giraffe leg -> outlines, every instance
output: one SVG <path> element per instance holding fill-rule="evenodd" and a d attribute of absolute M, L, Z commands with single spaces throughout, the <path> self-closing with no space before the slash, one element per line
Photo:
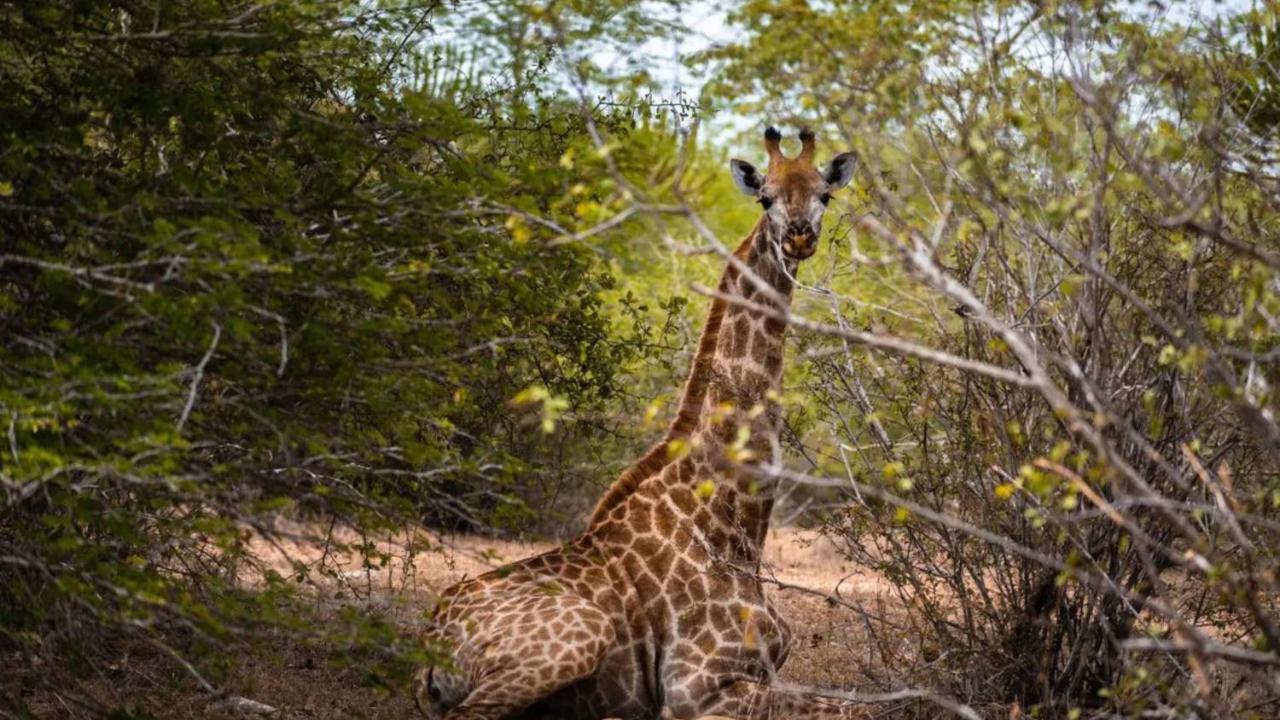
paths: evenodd
<path fill-rule="evenodd" d="M 866 720 L 872 717 L 866 706 L 857 703 L 803 693 L 782 691 L 760 682 L 741 680 L 732 683 L 718 692 L 695 713 L 686 717 L 702 720 L 724 717 L 740 720 Z"/>
<path fill-rule="evenodd" d="M 559 689 L 573 681 L 589 675 L 595 670 L 596 663 L 592 662 L 589 670 L 583 672 L 577 669 L 582 665 L 563 666 L 556 668 L 540 665 L 535 674 L 518 667 L 509 667 L 496 670 L 490 670 L 484 681 L 477 685 L 462 703 L 454 707 L 444 714 L 443 720 L 499 720 L 517 715 L 546 698 Z M 547 672 L 546 676 L 538 676 L 542 672 Z"/>
<path fill-rule="evenodd" d="M 483 668 L 484 677 L 461 702 L 444 713 L 443 720 L 498 720 L 516 715 L 545 699 L 557 690 L 574 681 L 590 675 L 596 668 L 598 658 L 575 655 L 552 667 L 541 662 L 535 667 L 521 667 L 518 663 L 506 662 Z"/>
<path fill-rule="evenodd" d="M 420 709 L 431 720 L 498 720 L 517 714 L 571 684 L 593 674 L 616 638 L 608 616 L 593 603 L 577 596 L 540 593 L 523 593 L 504 597 L 483 616 L 461 621 L 453 668 L 433 667 L 419 674 L 415 695 Z"/>

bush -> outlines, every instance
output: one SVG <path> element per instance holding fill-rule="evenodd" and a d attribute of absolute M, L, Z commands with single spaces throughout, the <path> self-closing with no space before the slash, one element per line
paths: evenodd
<path fill-rule="evenodd" d="M 728 96 L 750 82 L 779 109 L 814 106 L 861 151 L 866 192 L 853 200 L 832 268 L 832 287 L 851 300 L 807 348 L 819 359 L 806 379 L 812 402 L 793 418 L 813 465 L 798 482 L 845 488 L 825 524 L 853 560 L 892 581 L 910 632 L 870 648 L 861 676 L 887 691 L 914 684 L 944 690 L 964 702 L 1004 714 L 1012 703 L 1039 717 L 1272 715 L 1278 698 L 1265 676 L 1277 661 L 1275 548 L 1280 427 L 1276 425 L 1278 240 L 1269 218 L 1274 212 L 1274 17 L 1247 13 L 1220 24 L 1109 7 L 910 4 L 831 7 L 780 13 L 752 3 L 737 16 L 749 33 L 714 56 L 731 63 L 718 92 Z M 848 327 L 926 341 L 929 348 L 885 361 L 850 351 Z"/>
<path fill-rule="evenodd" d="M 586 417 L 619 394 L 619 369 L 647 350 L 643 323 L 628 335 L 602 303 L 615 281 L 596 256 L 577 246 L 545 247 L 551 230 L 523 224 L 521 210 L 568 218 L 563 198 L 581 179 L 559 160 L 587 138 L 578 107 L 541 94 L 539 64 L 510 76 L 526 93 L 496 93 L 473 75 L 476 59 L 431 41 L 438 5 L 316 1 L 230 6 L 217 1 L 118 2 L 25 2 L 0 10 L 0 364 L 0 423 L 5 458 L 0 463 L 0 647 L 27 667 L 60 668 L 42 679 L 53 684 L 130 636 L 190 653 L 273 626 L 320 633 L 296 616 L 290 579 L 267 573 L 262 592 L 243 592 L 249 537 L 270 533 L 278 513 L 330 519 L 370 532 L 420 522 L 463 528 L 521 525 L 529 515 L 524 502 L 581 482 L 583 441 L 608 435 L 609 423 L 559 425 L 555 434 L 540 433 L 536 415 L 553 405 Z M 421 660 L 423 650 L 371 622 L 356 642 L 379 648 L 382 659 Z M 510 400 L 531 385 L 548 401 L 518 408 Z M 376 546 L 356 548 L 378 563 Z"/>

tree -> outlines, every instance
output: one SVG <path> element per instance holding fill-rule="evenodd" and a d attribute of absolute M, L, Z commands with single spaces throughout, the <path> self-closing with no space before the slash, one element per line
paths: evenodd
<path fill-rule="evenodd" d="M 821 124 L 860 149 L 865 193 L 851 204 L 830 287 L 816 313 L 834 307 L 811 343 L 821 360 L 808 384 L 818 407 L 807 414 L 804 447 L 813 464 L 787 481 L 846 489 L 827 521 L 853 558 L 893 579 L 913 631 L 907 644 L 878 643 L 863 677 L 889 691 L 907 682 L 942 688 L 974 706 L 1005 707 L 1015 702 L 1044 716 L 1130 714 L 1151 710 L 1183 716 L 1259 716 L 1274 712 L 1277 695 L 1266 675 L 1277 660 L 1274 558 L 1278 435 L 1274 394 L 1276 239 L 1271 223 L 1274 183 L 1270 12 L 1259 11 L 1208 23 L 1190 13 L 1124 9 L 1114 4 L 870 3 L 832 5 L 746 3 L 734 15 L 746 36 L 706 56 L 725 65 L 714 96 L 772 108 L 789 121 Z M 849 350 L 850 342 L 899 354 L 886 362 Z"/>
<path fill-rule="evenodd" d="M 588 473 L 588 443 L 610 438 L 609 422 L 556 424 L 557 414 L 589 417 L 620 394 L 619 370 L 648 351 L 645 319 L 606 312 L 603 298 L 616 285 L 607 266 L 582 246 L 545 247 L 552 230 L 523 222 L 528 210 L 562 221 L 595 192 L 563 159 L 588 142 L 580 108 L 546 91 L 546 62 L 496 63 L 479 76 L 481 59 L 433 38 L 442 3 L 295 2 L 235 6 L 212 0 L 117 2 L 25 2 L 0 10 L 0 421 L 6 439 L 0 473 L 0 648 L 24 666 L 61 669 L 24 679 L 56 684 L 137 639 L 166 649 L 213 691 L 198 653 L 269 628 L 324 635 L 289 598 L 314 575 L 336 569 L 299 563 L 290 578 L 263 571 L 245 548 L 252 537 L 274 538 L 280 510 L 358 529 L 356 548 L 374 566 L 386 559 L 368 534 L 427 522 L 450 527 L 509 526 L 527 513 L 524 501 Z M 367 616 L 338 631 L 344 644 L 375 649 L 385 674 L 425 657 L 417 639 Z M 7 711 L 19 712 L 21 699 L 4 692 Z M 601 112 L 599 123 L 630 122 Z"/>

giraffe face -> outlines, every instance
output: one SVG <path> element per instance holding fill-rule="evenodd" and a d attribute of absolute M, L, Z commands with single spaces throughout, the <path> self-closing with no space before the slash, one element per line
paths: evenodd
<path fill-rule="evenodd" d="M 779 149 L 780 133 L 769 127 L 765 135 L 770 160 L 767 172 L 762 175 L 752 164 L 736 159 L 731 160 L 731 172 L 736 184 L 745 194 L 755 197 L 765 211 L 770 229 L 769 236 L 789 259 L 802 260 L 812 256 L 815 252 L 824 214 L 833 192 L 847 185 L 851 178 L 856 163 L 854 153 L 843 153 L 836 156 L 826 168 L 820 170 L 812 164 L 814 139 L 811 131 L 802 131 L 800 135 L 803 145 L 801 153 L 796 158 L 786 158 Z"/>

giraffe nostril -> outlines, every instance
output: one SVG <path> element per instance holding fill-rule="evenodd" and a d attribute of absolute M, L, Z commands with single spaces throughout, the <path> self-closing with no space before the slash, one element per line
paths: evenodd
<path fill-rule="evenodd" d="M 782 242 L 782 249 L 784 253 L 791 257 L 799 259 L 804 259 L 812 255 L 816 249 L 816 244 L 814 236 L 810 234 L 798 234 L 789 236 Z"/>

